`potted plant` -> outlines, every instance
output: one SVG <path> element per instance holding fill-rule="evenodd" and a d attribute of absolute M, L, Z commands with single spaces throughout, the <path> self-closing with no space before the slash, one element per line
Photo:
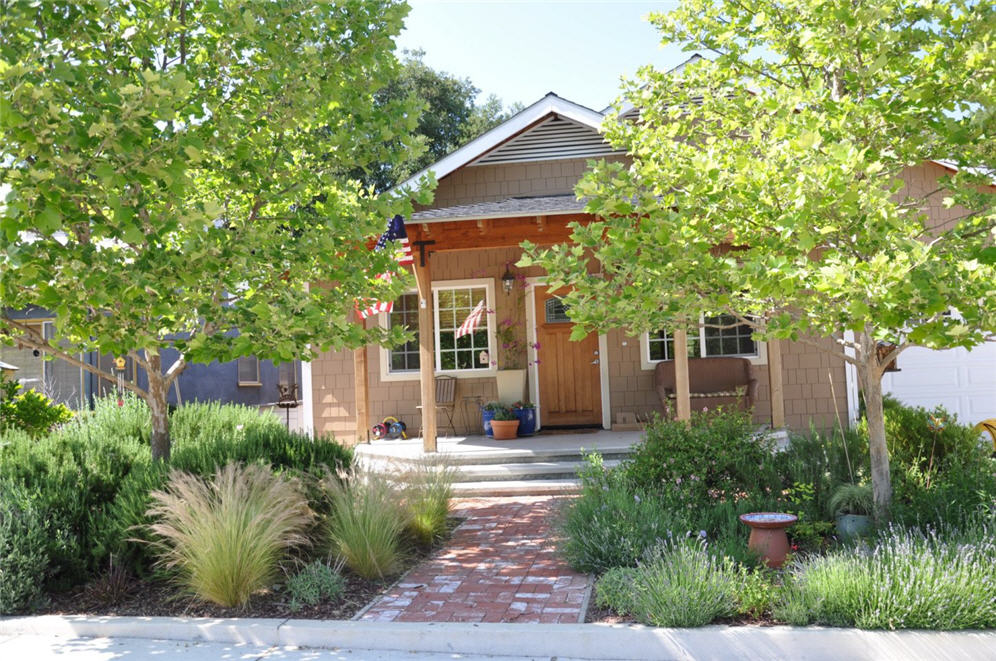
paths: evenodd
<path fill-rule="evenodd" d="M 519 420 L 518 436 L 522 437 L 534 435 L 536 429 L 536 414 L 535 405 L 527 401 L 517 401 L 512 406 L 512 411 Z"/>
<path fill-rule="evenodd" d="M 495 333 L 499 349 L 496 364 L 498 371 L 496 375 L 496 383 L 499 401 L 509 403 L 522 399 L 525 393 L 527 374 L 525 363 L 526 347 L 523 324 L 507 316 L 498 323 Z"/>
<path fill-rule="evenodd" d="M 485 404 L 481 407 L 482 419 L 482 425 L 486 436 L 493 437 L 492 422 L 497 412 L 507 408 L 498 401 L 492 401 Z"/>
<path fill-rule="evenodd" d="M 495 411 L 493 419 L 491 421 L 492 433 L 494 440 L 510 440 L 517 437 L 517 430 L 519 426 L 519 419 L 510 408 L 502 406 L 501 408 Z"/>
<path fill-rule="evenodd" d="M 858 484 L 846 483 L 839 486 L 832 495 L 829 501 L 829 508 L 836 518 L 838 534 L 844 539 L 848 539 L 865 534 L 871 529 L 871 515 L 873 508 L 873 493 L 871 484 Z"/>

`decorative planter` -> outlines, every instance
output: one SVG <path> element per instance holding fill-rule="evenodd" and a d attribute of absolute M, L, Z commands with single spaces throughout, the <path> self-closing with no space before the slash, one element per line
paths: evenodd
<path fill-rule="evenodd" d="M 488 437 L 493 437 L 492 423 L 495 413 L 494 411 L 481 408 L 482 419 L 482 423 L 485 435 Z"/>
<path fill-rule="evenodd" d="M 497 395 L 498 401 L 508 405 L 521 400 L 525 399 L 526 379 L 527 371 L 524 369 L 515 369 L 509 370 L 499 370 L 496 374 Z"/>
<path fill-rule="evenodd" d="M 770 568 L 776 568 L 781 567 L 790 548 L 785 529 L 799 520 L 795 515 L 784 513 L 761 512 L 740 515 L 739 519 L 751 528 L 748 544 L 749 549 L 759 554 L 763 563 Z"/>
<path fill-rule="evenodd" d="M 520 437 L 530 436 L 534 434 L 536 430 L 536 412 L 535 408 L 514 408 L 513 412 L 519 420 L 518 435 Z"/>
<path fill-rule="evenodd" d="M 868 534 L 872 527 L 872 521 L 870 516 L 866 515 L 861 515 L 847 514 L 845 515 L 839 515 L 836 519 L 836 524 L 838 535 L 844 539 L 850 539 Z"/>
<path fill-rule="evenodd" d="M 517 431 L 519 424 L 519 420 L 492 420 L 491 425 L 493 433 L 494 440 L 511 440 L 517 438 Z"/>

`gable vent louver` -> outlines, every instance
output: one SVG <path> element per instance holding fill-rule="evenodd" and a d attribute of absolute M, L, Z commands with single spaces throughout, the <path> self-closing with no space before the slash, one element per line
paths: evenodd
<path fill-rule="evenodd" d="M 591 157 L 621 153 L 605 141 L 601 134 L 591 128 L 557 116 L 553 116 L 468 164 L 472 166 Z"/>

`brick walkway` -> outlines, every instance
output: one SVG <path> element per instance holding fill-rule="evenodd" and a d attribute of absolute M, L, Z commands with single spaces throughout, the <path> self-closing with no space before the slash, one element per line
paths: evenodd
<path fill-rule="evenodd" d="M 360 619 L 370 621 L 437 622 L 509 622 L 538 623 L 579 622 L 583 616 L 581 609 L 589 578 L 574 571 L 557 555 L 551 531 L 551 522 L 564 499 L 553 497 L 516 497 L 458 500 L 453 513 L 466 519 L 455 531 L 449 544 L 414 569 L 395 587 L 377 600 Z"/>

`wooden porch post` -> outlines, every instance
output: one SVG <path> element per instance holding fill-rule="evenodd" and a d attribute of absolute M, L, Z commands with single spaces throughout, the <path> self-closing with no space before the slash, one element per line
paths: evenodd
<path fill-rule="evenodd" d="M 423 450 L 429 452 L 437 452 L 437 428 L 434 373 L 435 358 L 433 349 L 434 331 L 430 269 L 424 255 L 416 257 L 414 268 L 418 288 L 419 308 L 419 341 L 420 373 Z"/>
<path fill-rule="evenodd" d="M 771 408 L 771 424 L 773 429 L 780 429 L 785 427 L 785 413 L 783 383 L 781 344 L 780 340 L 773 339 L 767 342 L 768 371 Z"/>
<path fill-rule="evenodd" d="M 690 398 L 689 375 L 687 340 L 687 329 L 683 328 L 674 331 L 675 386 L 676 390 L 676 419 L 685 421 L 690 420 Z"/>
<path fill-rule="evenodd" d="M 367 356 L 367 347 L 365 345 L 355 349 L 353 353 L 354 371 L 354 391 L 356 410 L 355 409 L 356 442 L 361 443 L 369 440 L 369 398 Z M 365 325 L 364 321 L 357 313 L 357 323 Z"/>

